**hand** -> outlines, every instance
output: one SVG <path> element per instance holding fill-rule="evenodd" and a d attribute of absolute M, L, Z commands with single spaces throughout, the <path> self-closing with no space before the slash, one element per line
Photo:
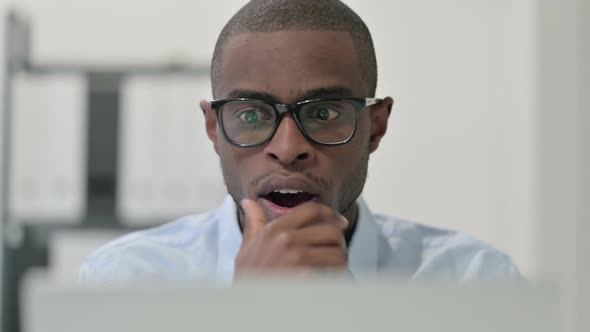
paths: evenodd
<path fill-rule="evenodd" d="M 307 202 L 294 208 L 286 214 L 270 222 L 267 221 L 263 209 L 256 201 L 245 199 L 240 203 L 245 214 L 243 225 L 243 242 L 236 259 L 235 273 L 236 277 L 245 273 L 278 272 L 286 272 L 298 274 L 307 274 L 311 272 L 320 270 L 339 271 L 347 271 L 347 246 L 343 231 L 348 225 L 348 220 L 337 212 L 324 205 L 313 202 Z"/>

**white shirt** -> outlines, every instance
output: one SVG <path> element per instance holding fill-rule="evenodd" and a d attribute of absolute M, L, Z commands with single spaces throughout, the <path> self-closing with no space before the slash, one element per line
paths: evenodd
<path fill-rule="evenodd" d="M 229 194 L 220 208 L 202 214 L 189 216 L 161 226 L 129 234 L 98 249 L 85 260 L 80 272 L 80 281 L 85 282 L 114 283 L 131 282 L 138 280 L 181 280 L 185 281 L 212 280 L 225 284 L 232 284 L 235 260 L 242 242 L 242 236 L 238 223 L 236 206 Z M 489 281 L 521 281 L 520 273 L 509 257 L 491 246 L 460 232 L 440 229 L 392 217 L 372 213 L 363 199 L 358 199 L 359 212 L 356 229 L 349 247 L 349 269 L 355 279 L 361 281 L 389 275 L 393 278 L 450 282 Z"/>

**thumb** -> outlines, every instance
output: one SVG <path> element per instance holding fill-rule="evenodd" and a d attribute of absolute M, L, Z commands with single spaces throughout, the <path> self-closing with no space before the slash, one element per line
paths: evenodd
<path fill-rule="evenodd" d="M 249 199 L 243 199 L 240 204 L 244 212 L 244 218 L 243 222 L 244 232 L 244 241 L 254 239 L 257 235 L 263 228 L 266 224 L 266 219 L 264 211 L 260 205 L 256 201 Z"/>

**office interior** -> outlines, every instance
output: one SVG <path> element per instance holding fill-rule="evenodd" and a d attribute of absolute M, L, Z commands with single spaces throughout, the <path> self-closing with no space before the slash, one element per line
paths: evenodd
<path fill-rule="evenodd" d="M 365 19 L 374 37 L 379 65 L 378 97 L 391 95 L 395 101 L 387 134 L 379 150 L 371 156 L 368 180 L 363 195 L 372 210 L 443 228 L 458 229 L 487 242 L 510 255 L 528 281 L 555 284 L 564 297 L 564 331 L 590 331 L 587 314 L 590 304 L 589 287 L 582 281 L 590 279 L 588 219 L 590 215 L 590 142 L 588 110 L 590 5 L 584 0 L 526 0 L 374 1 L 344 0 Z M 209 63 L 218 31 L 244 1 L 135 1 L 1 0 L 0 4 L 3 42 L 1 74 L 2 81 L 0 229 L 3 331 L 20 331 L 19 293 L 22 279 L 32 268 L 44 268 L 54 277 L 74 280 L 83 258 L 99 246 L 126 233 L 162 224 L 184 215 L 202 212 L 219 206 L 226 193 L 217 157 L 206 135 L 199 100 L 211 98 Z"/>

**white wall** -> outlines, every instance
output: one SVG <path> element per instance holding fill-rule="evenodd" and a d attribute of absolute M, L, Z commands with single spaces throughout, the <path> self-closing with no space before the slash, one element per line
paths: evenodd
<path fill-rule="evenodd" d="M 367 18 L 373 30 L 380 63 L 379 95 L 392 94 L 397 101 L 391 120 L 391 128 L 381 150 L 372 159 L 367 195 L 374 209 L 438 226 L 463 230 L 495 245 L 510 254 L 527 276 L 535 276 L 533 201 L 534 185 L 534 126 L 533 91 L 535 58 L 532 1 L 453 0 L 449 1 L 402 1 L 388 2 L 387 11 L 375 5 L 362 7 L 364 2 L 357 1 L 360 14 Z"/>
<path fill-rule="evenodd" d="M 587 311 L 590 306 L 590 286 L 587 281 L 590 280 L 590 260 L 588 260 L 586 255 L 590 252 L 590 241 L 587 240 L 590 236 L 590 115 L 588 111 L 590 108 L 590 3 L 587 1 L 580 1 L 581 10 L 578 18 L 581 23 L 580 40 L 581 77 L 580 92 L 580 114 L 582 117 L 580 123 L 581 142 L 582 166 L 582 180 L 584 181 L 580 204 L 582 208 L 578 231 L 577 262 L 580 266 L 580 272 L 578 276 L 577 284 L 579 288 L 580 295 L 578 299 L 578 325 L 580 331 L 590 331 L 590 316 L 587 315 Z"/>
<path fill-rule="evenodd" d="M 537 132 L 537 203 L 538 237 L 536 253 L 540 271 L 546 279 L 558 282 L 562 290 L 562 303 L 564 311 L 564 331 L 588 331 L 588 305 L 590 298 L 588 291 L 588 273 L 590 265 L 588 258 L 588 239 L 590 171 L 589 167 L 590 145 L 588 107 L 589 77 L 588 66 L 590 62 L 588 58 L 589 37 L 588 30 L 589 8 L 586 0 L 539 0 L 538 5 L 538 16 L 537 27 L 539 32 L 538 59 L 538 78 L 537 85 L 538 95 Z"/>
<path fill-rule="evenodd" d="M 349 4 L 364 17 L 374 34 L 380 66 L 379 96 L 392 95 L 396 100 L 390 130 L 380 150 L 372 157 L 366 195 L 373 210 L 442 227 L 460 229 L 491 243 L 510 254 L 527 276 L 536 276 L 534 201 L 535 180 L 534 101 L 535 58 L 532 1 L 490 0 L 404 0 L 373 2 L 349 0 Z M 236 0 L 205 1 L 183 0 L 168 1 L 110 0 L 97 1 L 63 0 L 20 0 L 14 2 L 29 13 L 34 25 L 34 59 L 41 63 L 157 64 L 173 61 L 208 63 L 217 34 L 229 17 L 244 2 Z"/>

